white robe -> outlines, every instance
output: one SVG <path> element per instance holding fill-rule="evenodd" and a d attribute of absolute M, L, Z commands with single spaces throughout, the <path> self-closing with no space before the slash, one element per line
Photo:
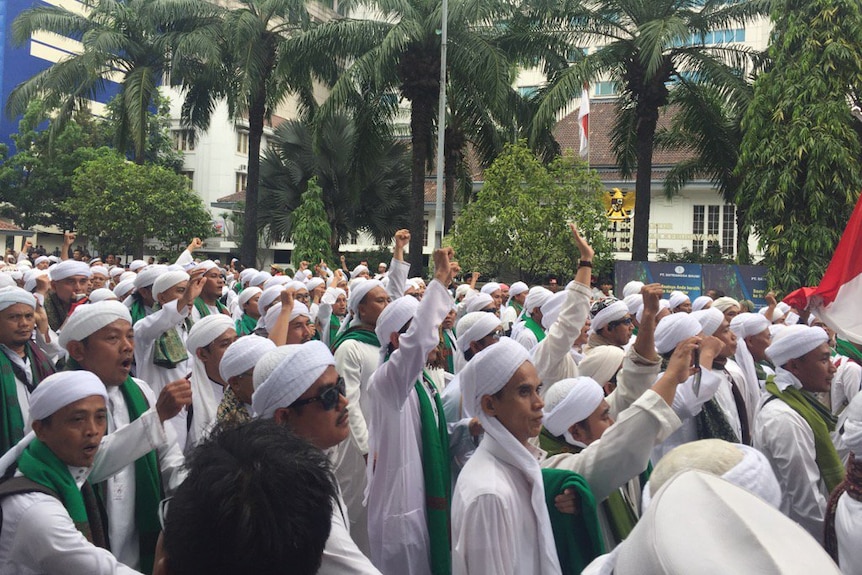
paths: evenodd
<path fill-rule="evenodd" d="M 324 548 L 321 565 L 317 575 L 380 575 L 380 572 L 360 550 L 357 545 L 351 537 L 348 525 L 350 523 L 344 502 L 339 491 L 338 499 L 333 506 L 332 523 L 330 533 Z"/>
<path fill-rule="evenodd" d="M 400 337 L 398 349 L 374 372 L 368 387 L 371 398 L 371 409 L 369 447 L 369 480 L 367 501 L 372 562 L 386 575 L 430 575 L 430 539 L 427 526 L 419 400 L 415 387 L 429 354 L 439 342 L 437 328 L 445 318 L 451 306 L 451 297 L 441 283 L 435 280 L 430 283 L 407 333 Z M 424 385 L 422 391 L 428 393 L 433 407 L 434 402 Z"/>
<path fill-rule="evenodd" d="M 830 403 L 833 414 L 839 415 L 860 390 L 860 386 L 862 386 L 862 367 L 845 356 L 836 356 L 831 359 L 838 369 L 833 377 L 830 393 Z"/>
<path fill-rule="evenodd" d="M 835 527 L 838 546 L 838 557 L 841 570 L 845 575 L 862 575 L 862 547 L 859 543 L 862 532 L 862 503 L 851 498 L 848 494 L 844 493 L 840 497 L 837 505 L 835 517 Z"/>

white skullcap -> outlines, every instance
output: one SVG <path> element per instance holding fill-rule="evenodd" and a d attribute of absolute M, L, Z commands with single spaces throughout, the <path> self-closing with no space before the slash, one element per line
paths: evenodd
<path fill-rule="evenodd" d="M 544 303 L 553 296 L 553 292 L 541 286 L 535 286 L 530 288 L 524 305 L 524 310 L 528 313 L 537 307 L 541 308 Z"/>
<path fill-rule="evenodd" d="M 30 261 L 25 259 L 19 262 L 18 262 L 16 266 L 19 270 L 24 271 L 31 269 L 33 266 Z"/>
<path fill-rule="evenodd" d="M 269 352 L 276 349 L 276 345 L 270 339 L 251 334 L 239 338 L 230 345 L 225 352 L 219 365 L 219 373 L 223 380 L 227 381 L 232 377 L 238 376 L 255 367 L 260 360 Z"/>
<path fill-rule="evenodd" d="M 643 314 L 645 307 L 642 301 L 639 306 L 635 315 L 636 320 L 640 323 L 642 320 Z M 668 299 L 659 299 L 659 312 L 663 309 L 670 310 L 670 305 Z"/>
<path fill-rule="evenodd" d="M 27 291 L 32 293 L 36 287 L 38 278 L 44 276 L 48 275 L 47 270 L 40 270 L 36 269 L 25 274 L 24 279 L 25 280 L 23 288 Z"/>
<path fill-rule="evenodd" d="M 289 406 L 311 387 L 329 366 L 335 366 L 334 356 L 323 342 L 313 340 L 301 345 L 282 346 L 286 350 L 281 353 L 281 361 L 259 386 L 255 382 L 255 390 L 252 397 L 252 407 L 257 417 L 265 419 L 272 418 L 277 409 Z M 254 378 L 257 383 L 257 367 Z"/>
<path fill-rule="evenodd" d="M 700 324 L 702 328 L 702 332 L 707 336 L 711 336 L 718 330 L 725 318 L 723 314 L 719 309 L 709 308 L 704 310 L 700 310 L 691 314 Z"/>
<path fill-rule="evenodd" d="M 351 273 L 351 277 L 355 278 L 356 277 L 360 275 L 358 274 L 365 273 L 370 273 L 368 267 L 364 265 L 360 264 L 355 267 Z"/>
<path fill-rule="evenodd" d="M 480 311 L 494 304 L 492 296 L 486 293 L 480 293 L 466 301 L 466 312 L 468 313 Z"/>
<path fill-rule="evenodd" d="M 456 298 L 461 297 L 466 297 L 469 292 L 474 291 L 468 284 L 459 284 L 455 291 Z M 511 290 L 510 293 L 511 296 Z"/>
<path fill-rule="evenodd" d="M 93 396 L 100 396 L 107 402 L 108 398 L 106 388 L 98 376 L 88 371 L 75 370 L 73 371 L 62 371 L 47 377 L 37 386 L 30 396 L 30 421 L 40 421 L 52 415 L 61 409 L 80 400 Z"/>
<path fill-rule="evenodd" d="M 87 304 L 76 307 L 67 320 L 58 338 L 61 347 L 66 348 L 70 341 L 82 341 L 92 334 L 117 320 L 124 320 L 131 324 L 132 319 L 128 308 L 120 302 L 108 300 L 96 303 Z"/>
<path fill-rule="evenodd" d="M 843 424 L 839 429 L 840 436 L 846 448 L 854 454 L 857 462 L 862 460 L 862 393 L 857 393 L 846 408 L 842 416 L 846 418 Z"/>
<path fill-rule="evenodd" d="M 608 383 L 621 368 L 625 353 L 622 349 L 616 346 L 608 345 L 601 345 L 593 348 L 581 361 L 578 365 L 578 372 L 583 376 L 589 377 L 601 384 Z"/>
<path fill-rule="evenodd" d="M 654 573 L 669 575 L 721 573 L 750 573 L 839 575 L 839 571 L 820 544 L 798 524 L 756 496 L 730 482 L 710 474 L 692 470 L 677 474 L 659 491 L 633 531 L 616 552 L 614 575 L 628 575 Z M 696 546 L 689 545 L 692 540 L 702 542 Z M 584 573 L 591 573 L 591 565 Z"/>
<path fill-rule="evenodd" d="M 509 289 L 509 297 L 515 296 L 528 291 L 529 289 L 526 283 L 519 281 L 512 284 Z"/>
<path fill-rule="evenodd" d="M 132 263 L 129 264 L 129 270 L 135 272 L 148 264 L 143 260 L 132 260 Z"/>
<path fill-rule="evenodd" d="M 44 262 L 50 262 L 49 258 L 47 256 L 43 255 L 38 257 L 35 260 L 35 265 L 38 265 Z"/>
<path fill-rule="evenodd" d="M 130 280 L 134 281 L 136 279 L 136 275 L 135 272 L 127 271 L 123 273 L 122 273 L 119 278 L 120 281 Z"/>
<path fill-rule="evenodd" d="M 308 290 L 304 282 L 295 280 L 292 280 L 285 284 L 284 287 L 286 289 L 292 289 L 296 292 L 303 291 L 308 291 Z"/>
<path fill-rule="evenodd" d="M 160 294 L 182 282 L 191 280 L 189 274 L 183 271 L 167 271 L 158 276 L 158 277 L 152 285 L 152 295 L 154 299 L 157 299 Z"/>
<path fill-rule="evenodd" d="M 318 277 L 313 278 L 309 279 L 305 286 L 309 292 L 315 289 L 320 286 L 325 284 L 325 282 L 322 278 Z"/>
<path fill-rule="evenodd" d="M 490 282 L 481 287 L 480 292 L 486 294 L 491 294 L 496 291 L 501 290 L 501 285 L 496 282 Z"/>
<path fill-rule="evenodd" d="M 0 312 L 15 304 L 24 304 L 36 309 L 36 300 L 33 294 L 23 289 L 16 287 L 8 287 L 0 291 Z"/>
<path fill-rule="evenodd" d="M 394 301 L 385 307 L 378 317 L 375 328 L 375 333 L 381 343 L 381 349 L 385 350 L 386 346 L 385 343 L 389 342 L 391 333 L 397 333 L 414 317 L 419 306 L 418 299 L 411 297 L 403 297 Z"/>
<path fill-rule="evenodd" d="M 730 328 L 738 338 L 745 338 L 762 332 L 770 327 L 770 322 L 763 316 L 759 314 L 749 313 L 741 313 L 734 317 L 730 323 Z"/>
<path fill-rule="evenodd" d="M 120 282 L 114 287 L 113 292 L 118 298 L 125 298 L 129 293 L 135 289 L 133 280 L 125 280 Z"/>
<path fill-rule="evenodd" d="M 238 297 L 238 302 L 241 309 L 256 295 L 262 294 L 262 290 L 257 287 L 248 287 L 243 290 Z"/>
<path fill-rule="evenodd" d="M 152 286 L 158 277 L 168 271 L 167 266 L 161 265 L 153 265 L 145 268 L 132 277 L 136 289 Z"/>
<path fill-rule="evenodd" d="M 235 324 L 231 317 L 224 314 L 219 313 L 207 316 L 195 322 L 188 334 L 186 345 L 187 350 L 194 355 L 199 348 L 205 347 L 229 330 L 235 330 Z"/>
<path fill-rule="evenodd" d="M 193 271 L 202 270 L 206 273 L 214 268 L 218 269 L 218 265 L 213 261 L 208 259 L 199 263 L 192 268 Z"/>
<path fill-rule="evenodd" d="M 723 313 L 732 307 L 739 307 L 739 302 L 732 298 L 725 296 L 717 299 L 712 303 L 712 308 L 717 308 Z"/>
<path fill-rule="evenodd" d="M 668 298 L 670 309 L 673 310 L 680 305 L 684 304 L 687 301 L 691 301 L 688 295 L 680 291 L 675 290 L 670 293 Z"/>
<path fill-rule="evenodd" d="M 587 377 L 579 377 L 572 379 L 565 379 L 555 384 L 548 390 L 548 394 L 561 384 L 565 384 L 564 388 L 569 388 L 568 393 L 553 405 L 546 401 L 544 412 L 544 427 L 555 436 L 566 436 L 566 440 L 570 441 L 568 431 L 569 427 L 588 418 L 599 407 L 605 396 L 602 388 L 594 379 Z"/>
<path fill-rule="evenodd" d="M 66 260 L 50 268 L 50 277 L 52 281 L 58 281 L 75 276 L 84 276 L 88 278 L 92 276 L 89 266 L 84 262 L 73 260 Z"/>
<path fill-rule="evenodd" d="M 659 354 L 665 354 L 671 352 L 682 342 L 701 333 L 702 327 L 699 321 L 690 314 L 673 314 L 661 320 L 656 327 L 655 334 L 655 338 L 656 348 Z"/>
<path fill-rule="evenodd" d="M 351 285 L 348 301 L 348 309 L 352 314 L 357 315 L 359 305 L 366 295 L 372 290 L 377 287 L 382 287 L 382 284 L 376 280 L 364 280 L 364 281 Z"/>
<path fill-rule="evenodd" d="M 268 272 L 264 271 L 260 271 L 251 276 L 249 280 L 249 286 L 254 286 L 259 287 L 263 284 L 268 280 L 274 276 Z"/>
<path fill-rule="evenodd" d="M 494 314 L 483 312 L 471 312 L 463 316 L 458 322 L 456 326 L 457 339 L 456 346 L 458 350 L 465 351 L 469 349 L 470 343 L 477 341 L 493 332 L 499 328 L 501 324 L 501 320 Z"/>
<path fill-rule="evenodd" d="M 97 266 L 91 266 L 90 268 L 91 274 L 98 274 L 109 278 L 109 272 L 107 268 L 103 266 L 99 265 Z"/>
<path fill-rule="evenodd" d="M 262 327 L 260 320 L 257 326 L 270 330 L 272 329 L 282 312 L 283 306 L 279 301 L 271 307 L 262 318 L 263 319 L 263 323 Z M 307 306 L 301 302 L 295 300 L 288 321 L 291 322 L 301 316 L 310 317 L 310 312 Z"/>
<path fill-rule="evenodd" d="M 124 268 L 120 266 L 112 266 L 110 269 L 110 277 L 113 278 L 118 276 L 125 272 Z"/>
<path fill-rule="evenodd" d="M 630 295 L 640 294 L 643 287 L 644 287 L 645 283 L 637 280 L 632 280 L 625 285 L 622 292 L 623 298 L 627 297 Z"/>
<path fill-rule="evenodd" d="M 639 294 L 632 294 L 625 297 L 623 301 L 627 305 L 630 315 L 636 316 L 638 310 L 643 304 L 643 298 L 642 294 L 638 293 Z"/>
<path fill-rule="evenodd" d="M 254 275 L 260 272 L 258 269 L 252 268 L 244 268 L 239 274 L 240 279 L 244 282 Z"/>
<path fill-rule="evenodd" d="M 259 287 L 263 290 L 276 286 L 284 286 L 294 281 L 288 276 L 281 275 L 279 276 L 274 276 L 268 279 Z"/>
<path fill-rule="evenodd" d="M 14 278 L 10 274 L 3 272 L 5 273 L 0 273 L 0 288 L 7 287 L 17 287 L 17 284 Z"/>
<path fill-rule="evenodd" d="M 61 261 L 59 257 L 51 255 L 47 258 L 53 263 L 58 263 Z"/>
<path fill-rule="evenodd" d="M 620 320 L 629 314 L 628 306 L 622 301 L 616 301 L 594 315 L 592 319 L 591 329 L 595 332 L 607 326 L 610 322 Z"/>
<path fill-rule="evenodd" d="M 559 315 L 563 304 L 566 299 L 569 290 L 562 290 L 556 293 L 541 306 L 542 316 L 541 325 L 547 330 L 555 322 Z"/>
<path fill-rule="evenodd" d="M 828 342 L 828 336 L 823 328 L 797 324 L 785 327 L 774 335 L 771 345 L 766 350 L 766 354 L 772 361 L 776 367 L 782 366 L 792 359 L 799 358 L 812 351 L 822 344 Z"/>
<path fill-rule="evenodd" d="M 273 304 L 280 301 L 281 293 L 285 291 L 285 287 L 282 285 L 276 285 L 266 289 L 261 292 L 261 296 L 258 302 L 259 311 L 263 316 Z"/>
<path fill-rule="evenodd" d="M 90 303 L 97 303 L 102 301 L 111 300 L 117 300 L 118 298 L 114 292 L 107 288 L 99 288 L 92 291 L 89 296 Z"/>
<path fill-rule="evenodd" d="M 504 337 L 496 344 L 490 346 L 476 354 L 460 373 L 462 395 L 465 409 L 468 413 L 477 414 L 483 413 L 480 405 L 482 396 L 491 395 L 503 389 L 521 365 L 529 360 L 529 353 L 522 345 L 509 338 Z"/>
<path fill-rule="evenodd" d="M 321 302 L 327 304 L 333 304 L 337 301 L 338 297 L 342 296 L 346 297 L 346 293 L 343 289 L 335 287 L 328 287 L 321 298 Z"/>
<path fill-rule="evenodd" d="M 707 306 L 711 306 L 713 304 L 713 300 L 708 296 L 698 296 L 692 303 L 692 311 L 696 311 L 707 308 Z"/>

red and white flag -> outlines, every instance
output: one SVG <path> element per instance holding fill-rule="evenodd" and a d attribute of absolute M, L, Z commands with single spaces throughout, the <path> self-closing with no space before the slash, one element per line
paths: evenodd
<path fill-rule="evenodd" d="M 862 200 L 857 200 L 856 206 L 840 240 L 830 263 L 819 285 L 810 298 L 810 309 L 825 323 L 834 329 L 841 338 L 862 344 L 862 292 Z"/>
<path fill-rule="evenodd" d="M 580 103 L 580 108 L 578 116 L 579 121 L 580 141 L 579 153 L 581 157 L 587 157 L 589 153 L 589 120 L 590 106 L 588 86 L 589 85 L 585 84 L 583 90 Z"/>

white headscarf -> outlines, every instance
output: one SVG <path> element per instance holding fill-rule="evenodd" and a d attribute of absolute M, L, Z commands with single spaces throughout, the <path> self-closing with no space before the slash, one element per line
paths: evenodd
<path fill-rule="evenodd" d="M 24 304 L 36 309 L 36 299 L 33 294 L 23 289 L 16 287 L 8 287 L 10 288 L 5 288 L 0 291 L 0 311 L 4 310 L 13 305 L 18 304 Z"/>
<path fill-rule="evenodd" d="M 745 340 L 745 338 L 769 329 L 770 323 L 765 317 L 759 314 L 749 313 L 741 313 L 734 317 L 730 323 L 730 328 L 738 338 L 737 346 L 734 358 L 743 371 L 747 381 L 753 384 L 758 383 L 759 379 L 757 375 L 754 359 Z"/>
<path fill-rule="evenodd" d="M 645 284 L 640 281 L 634 280 L 629 282 L 624 286 L 622 294 L 624 298 L 636 294 L 640 294 L 641 290 Z"/>
<path fill-rule="evenodd" d="M 546 402 L 544 410 L 544 427 L 555 436 L 563 436 L 569 444 L 581 447 L 587 447 L 584 443 L 575 440 L 568 430 L 574 424 L 586 420 L 601 404 L 605 397 L 602 387 L 591 377 L 583 377 L 564 379 L 554 384 L 547 392 L 545 398 Z"/>
<path fill-rule="evenodd" d="M 110 300 L 96 303 L 81 305 L 76 308 L 68 318 L 58 338 L 59 345 L 65 349 L 70 341 L 82 341 L 100 329 L 118 320 L 125 320 L 131 324 L 132 319 L 128 308 L 119 301 Z"/>
<path fill-rule="evenodd" d="M 483 312 L 471 312 L 462 317 L 458 322 L 456 326 L 456 332 L 458 335 L 456 342 L 455 373 L 459 373 L 467 362 L 463 354 L 468 350 L 471 343 L 491 334 L 501 326 L 501 320 L 494 314 Z"/>
<path fill-rule="evenodd" d="M 255 371 L 255 389 L 252 399 L 252 406 L 256 417 L 265 419 L 272 418 L 277 409 L 289 406 L 311 387 L 329 366 L 335 366 L 334 357 L 326 345 L 318 341 L 310 341 L 300 345 L 282 346 L 279 350 L 280 361 L 275 369 L 258 385 Z"/>
<path fill-rule="evenodd" d="M 696 311 L 707 308 L 707 306 L 711 306 L 713 302 L 712 298 L 708 296 L 698 296 L 692 303 L 692 311 Z"/>
<path fill-rule="evenodd" d="M 581 361 L 578 365 L 578 370 L 579 374 L 593 379 L 601 385 L 610 381 L 613 376 L 620 370 L 626 352 L 617 346 L 604 345 L 593 348 Z"/>
<path fill-rule="evenodd" d="M 188 334 L 186 345 L 192 364 L 192 376 L 190 381 L 192 390 L 192 404 L 194 415 L 194 422 L 193 427 L 190 431 L 190 436 L 199 440 L 207 434 L 210 426 L 216 419 L 218 407 L 211 382 L 203 363 L 197 356 L 198 349 L 207 346 L 230 329 L 235 331 L 235 323 L 230 317 L 224 314 L 212 314 L 195 322 Z"/>
<path fill-rule="evenodd" d="M 701 333 L 702 327 L 699 321 L 690 314 L 672 314 L 658 323 L 655 332 L 655 338 L 656 348 L 659 354 L 665 354 L 671 352 L 682 342 Z"/>
<path fill-rule="evenodd" d="M 828 342 L 828 336 L 823 328 L 797 324 L 785 327 L 774 336 L 771 345 L 766 349 L 766 353 L 776 367 L 781 367 L 792 359 L 799 358 L 812 351 L 822 344 Z"/>
<path fill-rule="evenodd" d="M 347 316 L 341 324 L 338 334 L 343 333 L 350 325 L 354 320 L 361 321 L 358 312 L 358 307 L 367 294 L 376 287 L 382 287 L 382 284 L 377 280 L 364 280 L 350 286 L 350 290 L 347 303 L 348 311 Z"/>
<path fill-rule="evenodd" d="M 51 267 L 49 273 L 52 281 L 58 281 L 75 276 L 84 276 L 90 278 L 92 274 L 88 265 L 84 262 L 73 260 L 65 260 Z"/>
<path fill-rule="evenodd" d="M 252 334 L 239 338 L 228 347 L 223 356 L 219 366 L 219 372 L 222 378 L 226 382 L 231 378 L 242 374 L 256 366 L 260 359 L 269 352 L 276 349 L 276 345 L 269 339 Z"/>
<path fill-rule="evenodd" d="M 415 316 L 419 306 L 418 299 L 411 297 L 402 297 L 389 304 L 380 314 L 376 323 L 375 329 L 375 333 L 378 339 L 381 343 L 380 350 L 380 363 L 382 363 L 386 355 L 391 333 L 397 333 Z"/>
<path fill-rule="evenodd" d="M 724 314 L 719 310 L 711 308 L 706 308 L 708 309 L 696 311 L 691 314 L 701 324 L 704 335 L 711 336 L 718 330 L 725 318 Z"/>
<path fill-rule="evenodd" d="M 687 301 L 691 301 L 688 295 L 680 291 L 675 290 L 670 293 L 668 298 L 670 309 L 673 310 L 680 305 L 684 304 Z"/>

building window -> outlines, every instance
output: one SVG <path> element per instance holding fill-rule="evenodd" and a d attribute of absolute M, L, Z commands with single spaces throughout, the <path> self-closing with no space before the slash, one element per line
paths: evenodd
<path fill-rule="evenodd" d="M 194 130 L 189 130 L 179 129 L 177 130 L 172 130 L 173 144 L 174 149 L 178 151 L 194 151 L 195 147 Z"/>
<path fill-rule="evenodd" d="M 735 250 L 735 242 L 736 220 L 735 206 L 731 204 L 726 204 L 723 209 L 722 232 L 722 252 L 726 254 L 734 254 Z"/>
<path fill-rule="evenodd" d="M 247 173 L 241 172 L 236 172 L 236 180 L 235 193 L 245 192 L 247 186 L 248 177 Z"/>
<path fill-rule="evenodd" d="M 692 233 L 695 237 L 692 244 L 692 251 L 695 253 L 703 253 L 704 246 L 703 237 L 705 229 L 705 205 L 693 205 L 693 222 Z"/>
<path fill-rule="evenodd" d="M 249 138 L 249 133 L 246 131 L 237 131 L 237 145 L 236 149 L 237 153 L 248 154 Z"/>
<path fill-rule="evenodd" d="M 429 220 L 425 219 L 423 222 L 423 233 L 422 238 L 423 246 L 428 246 L 429 236 Z"/>
<path fill-rule="evenodd" d="M 708 220 L 707 235 L 712 236 L 718 236 L 719 232 L 720 210 L 720 206 L 710 205 L 708 208 Z"/>
<path fill-rule="evenodd" d="M 539 90 L 538 86 L 522 86 L 518 87 L 519 95 L 523 98 L 527 99 L 534 98 Z"/>
<path fill-rule="evenodd" d="M 617 94 L 615 82 L 605 81 L 595 83 L 594 95 L 598 97 L 605 96 L 611 96 Z"/>

